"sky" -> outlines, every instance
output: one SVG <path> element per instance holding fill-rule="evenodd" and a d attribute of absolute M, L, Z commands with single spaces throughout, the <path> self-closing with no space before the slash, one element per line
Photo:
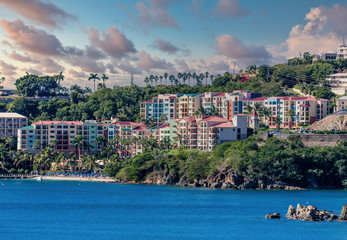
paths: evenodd
<path fill-rule="evenodd" d="M 327 51 L 335 51 L 342 43 L 345 35 L 347 40 L 347 0 L 221 0 L 65 0 L 0 0 L 0 77 L 5 77 L 4 88 L 14 88 L 14 81 L 27 73 L 42 75 L 55 75 L 62 71 L 65 79 L 62 85 L 68 87 L 74 84 L 91 87 L 93 83 L 87 80 L 90 73 L 106 74 L 109 78 L 107 87 L 130 85 L 131 73 L 136 85 L 143 86 L 145 77 L 151 75 L 175 74 L 182 72 L 210 73 L 215 75 L 230 71 L 243 69 L 252 64 L 260 65 L 267 64 L 272 65 L 286 62 L 289 58 L 297 57 L 302 53 L 320 54 Z"/>

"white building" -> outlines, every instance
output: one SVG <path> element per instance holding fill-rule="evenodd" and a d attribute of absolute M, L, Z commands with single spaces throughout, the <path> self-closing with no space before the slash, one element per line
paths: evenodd
<path fill-rule="evenodd" d="M 0 113 L 0 139 L 3 138 L 9 137 L 11 136 L 17 138 L 18 130 L 20 128 L 27 126 L 28 122 L 27 117 L 24 116 L 17 113 Z"/>
<path fill-rule="evenodd" d="M 347 47 L 346 45 L 342 45 L 338 48 L 337 49 L 337 54 L 336 58 L 339 59 L 347 59 Z"/>
<path fill-rule="evenodd" d="M 330 88 L 332 92 L 339 95 L 343 95 L 347 93 L 347 73 L 337 73 L 335 74 L 329 75 L 326 79 Z"/>

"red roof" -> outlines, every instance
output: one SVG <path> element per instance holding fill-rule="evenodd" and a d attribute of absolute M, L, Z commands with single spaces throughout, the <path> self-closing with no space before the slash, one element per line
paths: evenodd
<path fill-rule="evenodd" d="M 43 125 L 58 124 L 65 123 L 69 125 L 83 125 L 83 122 L 81 121 L 40 121 L 33 123 L 33 125 L 37 125 L 39 124 Z"/>
<path fill-rule="evenodd" d="M 115 122 L 110 125 L 117 125 L 117 124 L 122 125 L 126 125 L 137 126 L 141 126 L 145 124 L 141 122 L 139 123 L 138 123 L 127 121 L 117 121 L 119 122 Z"/>
<path fill-rule="evenodd" d="M 142 102 L 140 103 L 153 103 L 153 100 L 151 100 Z"/>
<path fill-rule="evenodd" d="M 222 122 L 224 123 L 219 123 L 215 125 L 211 126 L 214 127 L 224 127 L 222 128 L 229 127 L 235 127 L 229 122 Z"/>
<path fill-rule="evenodd" d="M 138 126 L 133 129 L 134 130 L 139 130 L 140 131 L 145 130 L 148 128 L 146 127 L 142 126 Z"/>
<path fill-rule="evenodd" d="M 291 100 L 295 101 L 302 100 L 317 100 L 330 101 L 325 99 L 320 98 L 306 97 L 272 97 L 273 98 L 285 100 Z M 266 100 L 271 97 L 259 97 L 260 98 L 249 99 L 245 101 L 261 101 Z"/>
<path fill-rule="evenodd" d="M 225 93 L 221 93 L 217 95 L 214 96 L 217 97 L 225 96 Z"/>
<path fill-rule="evenodd" d="M 310 105 L 306 104 L 300 104 L 299 107 L 310 107 Z"/>
<path fill-rule="evenodd" d="M 226 119 L 216 116 L 208 116 L 207 118 L 203 118 L 203 119 L 199 121 L 218 121 L 222 122 L 227 121 Z"/>

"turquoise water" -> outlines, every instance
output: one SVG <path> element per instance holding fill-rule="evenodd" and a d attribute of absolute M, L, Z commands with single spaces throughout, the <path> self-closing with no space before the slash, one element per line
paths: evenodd
<path fill-rule="evenodd" d="M 294 239 L 347 239 L 347 223 L 307 222 L 288 220 L 267 220 L 263 217 L 270 212 L 278 212 L 284 217 L 289 204 L 308 203 L 315 205 L 320 209 L 332 210 L 339 214 L 343 204 L 347 204 L 347 191 L 235 191 L 185 188 L 161 186 L 148 186 L 100 183 L 51 181 L 38 182 L 31 180 L 9 180 L 0 182 L 5 185 L 0 185 L 0 239 L 8 240 L 13 239 L 33 240 L 44 239 L 171 239 Z"/>

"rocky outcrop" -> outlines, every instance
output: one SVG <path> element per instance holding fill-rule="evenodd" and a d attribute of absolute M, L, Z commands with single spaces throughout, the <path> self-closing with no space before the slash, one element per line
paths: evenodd
<path fill-rule="evenodd" d="M 343 221 L 347 221 L 347 204 L 343 206 L 339 219 L 339 220 Z"/>
<path fill-rule="evenodd" d="M 331 212 L 332 211 L 323 210 L 319 211 L 316 206 L 310 205 L 306 207 L 303 205 L 298 204 L 296 210 L 291 204 L 289 207 L 286 216 L 286 218 L 295 220 L 310 221 L 320 221 L 327 220 L 331 222 L 338 219 L 342 221 L 345 216 L 347 221 L 347 205 L 344 205 L 341 214 L 340 218 L 338 218 L 338 216 L 334 214 L 330 214 Z"/>
<path fill-rule="evenodd" d="M 270 213 L 266 215 L 265 218 L 268 219 L 280 219 L 281 217 L 279 213 L 274 213 L 272 214 Z"/>

